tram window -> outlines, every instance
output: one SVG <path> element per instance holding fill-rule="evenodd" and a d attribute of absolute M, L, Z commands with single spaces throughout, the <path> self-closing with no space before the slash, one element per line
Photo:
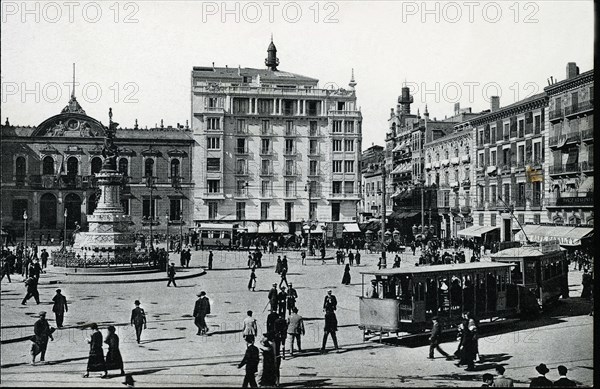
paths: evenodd
<path fill-rule="evenodd" d="M 230 239 L 230 232 L 224 232 L 224 238 L 226 239 Z"/>
<path fill-rule="evenodd" d="M 423 301 L 425 297 L 425 287 L 424 283 L 420 282 L 419 282 L 415 290 L 416 294 L 415 299 L 418 301 Z"/>
<path fill-rule="evenodd" d="M 201 234 L 201 238 L 208 238 L 208 231 L 202 231 Z"/>
<path fill-rule="evenodd" d="M 535 264 L 534 262 L 530 262 L 525 264 L 525 283 L 530 284 L 530 283 L 534 283 L 536 282 L 535 269 Z"/>
<path fill-rule="evenodd" d="M 523 275 L 520 268 L 520 264 L 518 262 L 511 271 L 511 278 L 513 283 L 517 284 L 521 284 L 523 280 Z"/>

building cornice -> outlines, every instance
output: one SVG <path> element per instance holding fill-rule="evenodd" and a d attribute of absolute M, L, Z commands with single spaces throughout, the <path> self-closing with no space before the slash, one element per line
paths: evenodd
<path fill-rule="evenodd" d="M 576 88 L 586 84 L 593 83 L 594 79 L 594 70 L 592 69 L 573 78 L 564 80 L 556 83 L 552 85 L 545 87 L 544 90 L 548 95 L 552 95 L 556 94 Z"/>

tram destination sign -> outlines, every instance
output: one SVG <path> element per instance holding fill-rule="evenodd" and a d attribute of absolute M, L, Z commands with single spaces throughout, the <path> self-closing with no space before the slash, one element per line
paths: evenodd
<path fill-rule="evenodd" d="M 553 252 L 560 251 L 560 248 L 559 241 L 555 239 L 551 240 L 540 242 L 540 251 L 544 254 Z"/>

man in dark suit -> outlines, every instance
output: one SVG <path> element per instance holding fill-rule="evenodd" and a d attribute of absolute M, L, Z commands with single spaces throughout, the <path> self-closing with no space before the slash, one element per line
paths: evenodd
<path fill-rule="evenodd" d="M 174 263 L 171 263 L 167 271 L 168 278 L 168 282 L 167 287 L 169 287 L 173 282 L 174 287 L 178 287 L 177 286 L 175 282 L 175 276 L 176 272 L 175 268 Z"/>
<path fill-rule="evenodd" d="M 445 357 L 448 358 L 449 356 L 439 345 L 441 334 L 442 336 L 442 327 L 438 320 L 438 316 L 434 316 L 432 319 L 433 324 L 429 340 L 430 340 L 429 359 L 434 359 L 434 350 L 436 350 Z"/>
<path fill-rule="evenodd" d="M 544 376 L 549 372 L 549 370 L 544 363 L 539 364 L 541 365 L 536 366 L 535 370 L 539 373 L 538 377 L 532 379 L 529 387 L 531 388 L 552 387 L 553 385 L 552 381 L 551 381 Z"/>
<path fill-rule="evenodd" d="M 566 377 L 568 369 L 565 366 L 561 365 L 557 367 L 557 368 L 560 378 L 556 381 L 553 384 L 554 387 L 575 387 L 577 386 L 575 382 L 571 380 Z"/>
<path fill-rule="evenodd" d="M 268 296 L 269 302 L 271 306 L 271 311 L 273 312 L 277 312 L 277 294 L 278 296 L 277 287 L 277 283 L 273 283 L 272 288 L 269 292 Z"/>
<path fill-rule="evenodd" d="M 198 328 L 197 335 L 201 335 L 205 334 L 209 330 L 207 325 L 205 321 L 205 316 L 210 313 L 210 303 L 204 291 L 201 291 L 197 296 L 199 297 L 195 304 L 193 315 L 195 319 L 195 324 Z"/>
<path fill-rule="evenodd" d="M 21 303 L 22 305 L 26 305 L 27 300 L 28 300 L 32 297 L 34 297 L 36 304 L 40 303 L 39 299 L 38 284 L 37 279 L 34 277 L 30 277 L 25 280 L 25 284 L 27 288 L 27 293 Z"/>
<path fill-rule="evenodd" d="M 323 310 L 326 312 L 334 312 L 337 308 L 337 301 L 336 297 L 332 294 L 332 290 L 330 289 L 325 297 L 323 306 Z"/>
<path fill-rule="evenodd" d="M 135 326 L 136 336 L 137 342 L 139 345 L 143 326 L 143 329 L 146 329 L 147 327 L 146 317 L 144 309 L 140 307 L 140 301 L 136 299 L 134 303 L 136 307 L 132 310 L 131 319 L 130 318 L 131 325 Z"/>
<path fill-rule="evenodd" d="M 56 324 L 58 328 L 63 328 L 64 312 L 68 312 L 68 308 L 67 301 L 65 296 L 61 294 L 61 289 L 56 289 L 56 294 L 53 298 L 53 307 L 52 309 L 55 314 Z"/>
<path fill-rule="evenodd" d="M 277 296 L 278 310 L 278 314 L 284 318 L 285 318 L 286 312 L 286 307 L 288 294 L 286 292 L 286 287 L 281 285 L 280 290 L 280 291 Z"/>
<path fill-rule="evenodd" d="M 50 327 L 48 322 L 46 319 L 46 312 L 42 311 L 39 315 L 40 319 L 35 322 L 34 327 L 34 335 L 32 338 L 33 344 L 31 352 L 32 358 L 32 364 L 35 364 L 35 359 L 38 354 L 41 354 L 40 359 L 41 363 L 45 361 L 45 355 L 47 348 L 48 340 L 54 340 L 52 334 L 54 329 Z"/>
<path fill-rule="evenodd" d="M 244 357 L 238 366 L 240 368 L 246 365 L 246 374 L 244 378 L 243 385 L 242 387 L 245 388 L 249 385 L 252 387 L 257 387 L 255 375 L 258 369 L 259 357 L 259 352 L 258 348 L 254 344 L 254 340 L 255 340 L 253 335 L 246 336 L 247 348 Z"/>

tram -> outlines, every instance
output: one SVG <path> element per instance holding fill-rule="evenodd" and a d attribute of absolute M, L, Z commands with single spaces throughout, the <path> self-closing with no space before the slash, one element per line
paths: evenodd
<path fill-rule="evenodd" d="M 561 298 L 569 298 L 568 281 L 568 261 L 566 257 L 566 250 L 561 248 L 558 241 L 548 241 L 535 245 L 529 245 L 505 249 L 491 255 L 492 261 L 499 263 L 510 263 L 515 264 L 511 272 L 512 283 L 519 285 L 528 290 L 535 296 L 541 310 Z"/>
<path fill-rule="evenodd" d="M 201 223 L 195 228 L 199 234 L 199 239 L 202 239 L 205 247 L 213 247 L 221 249 L 228 248 L 233 237 L 234 231 L 233 225 L 229 224 L 223 224 Z"/>

